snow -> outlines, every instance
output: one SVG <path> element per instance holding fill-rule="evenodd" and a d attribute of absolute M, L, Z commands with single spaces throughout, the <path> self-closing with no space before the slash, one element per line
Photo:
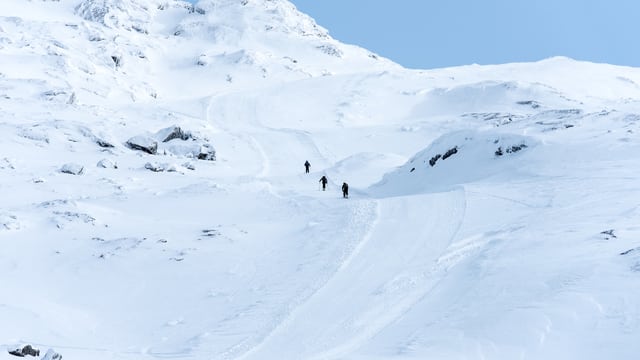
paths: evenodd
<path fill-rule="evenodd" d="M 67 358 L 120 359 L 483 359 L 633 359 L 640 350 L 640 264 L 640 156 L 640 69 L 582 62 L 560 57 L 537 62 L 410 71 L 358 47 L 342 44 L 285 0 L 201 0 L 196 4 L 167 0 L 83 0 L 37 1 L 0 1 L 0 199 L 0 359 L 14 358 L 6 352 L 28 343 L 51 357 L 54 351 Z M 129 148 L 129 139 L 159 148 L 154 154 Z M 350 199 L 341 198 L 341 183 L 350 184 Z M 325 174 L 329 180 L 327 191 L 321 191 L 318 180 Z M 185 135 L 163 142 L 178 126 Z M 311 174 L 304 174 L 304 161 L 311 162 Z"/>

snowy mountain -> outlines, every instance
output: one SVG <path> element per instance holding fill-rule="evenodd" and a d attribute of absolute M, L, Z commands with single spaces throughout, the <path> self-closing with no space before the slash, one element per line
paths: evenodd
<path fill-rule="evenodd" d="M 29 343 L 44 357 L 49 348 L 68 358 L 119 359 L 575 359 L 636 359 L 640 332 L 640 226 L 640 69 L 582 62 L 560 57 L 532 63 L 461 67 L 420 71 L 408 70 L 357 46 L 342 44 L 286 0 L 202 0 L 194 5 L 178 0 L 7 0 L 0 2 L 0 199 L 0 348 L 10 351 Z M 343 199 L 339 188 L 344 181 L 350 184 L 350 198 Z M 320 191 L 318 180 L 324 174 L 330 179 L 327 191 Z M 311 162 L 311 174 L 304 174 L 304 160 Z M 15 358 L 4 350 L 0 359 Z"/>

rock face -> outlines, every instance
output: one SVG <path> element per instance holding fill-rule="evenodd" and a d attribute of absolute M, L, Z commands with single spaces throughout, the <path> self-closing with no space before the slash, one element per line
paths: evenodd
<path fill-rule="evenodd" d="M 63 165 L 61 169 L 60 170 L 61 173 L 64 173 L 74 175 L 79 175 L 83 174 L 84 170 L 84 166 L 78 164 L 72 163 L 68 163 L 64 165 Z"/>
<path fill-rule="evenodd" d="M 134 136 L 127 141 L 126 144 L 128 147 L 134 150 L 138 150 L 143 151 L 149 154 L 156 154 L 158 147 L 158 142 L 154 139 L 150 137 L 146 136 Z"/>
<path fill-rule="evenodd" d="M 141 135 L 135 136 L 129 139 L 125 144 L 131 149 L 143 151 L 150 154 L 174 155 L 175 156 L 192 158 L 201 160 L 216 161 L 216 149 L 206 139 L 202 139 L 188 131 L 186 131 L 174 124 L 173 126 L 162 129 L 150 135 Z"/>

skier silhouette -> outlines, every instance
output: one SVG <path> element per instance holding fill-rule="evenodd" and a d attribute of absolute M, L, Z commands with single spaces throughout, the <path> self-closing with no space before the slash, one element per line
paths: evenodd
<path fill-rule="evenodd" d="M 343 194 L 343 198 L 348 198 L 348 189 L 349 187 L 347 183 L 345 182 L 343 182 L 342 189 Z"/>
<path fill-rule="evenodd" d="M 320 179 L 319 181 L 322 185 L 322 190 L 325 191 L 326 189 L 326 185 L 328 181 L 328 179 L 323 175 Z"/>
<path fill-rule="evenodd" d="M 309 173 L 310 167 L 310 163 L 307 161 L 306 160 L 304 164 L 305 168 L 305 172 L 308 173 Z"/>

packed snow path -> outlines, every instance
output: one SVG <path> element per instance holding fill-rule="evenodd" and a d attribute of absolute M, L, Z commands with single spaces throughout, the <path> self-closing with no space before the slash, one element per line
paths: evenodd
<path fill-rule="evenodd" d="M 378 207 L 377 216 L 370 229 L 323 287 L 297 307 L 255 348 L 242 358 L 253 359 L 274 358 L 280 356 L 293 359 L 320 359 L 339 358 L 352 352 L 411 308 L 430 288 L 437 280 L 430 275 L 436 260 L 453 239 L 463 219 L 465 207 L 464 193 L 461 189 L 447 193 L 376 200 Z M 347 219 L 342 225 L 349 234 L 353 220 Z M 438 210 L 425 217 L 424 206 Z"/>
<path fill-rule="evenodd" d="M 274 318 L 275 322 L 267 326 L 268 331 L 256 344 L 244 343 L 239 347 L 230 349 L 225 356 L 240 354 L 242 359 L 285 357 L 294 359 L 333 358 L 347 354 L 356 349 L 404 313 L 437 282 L 431 272 L 437 259 L 452 241 L 464 217 L 465 197 L 463 188 L 442 193 L 407 197 L 370 199 L 357 196 L 345 201 L 338 198 L 337 183 L 332 181 L 327 192 L 314 190 L 323 166 L 329 163 L 320 153 L 317 145 L 301 131 L 290 129 L 270 129 L 259 123 L 255 102 L 243 97 L 239 104 L 236 98 L 211 99 L 207 107 L 207 119 L 225 115 L 225 108 L 243 109 L 233 121 L 234 129 L 243 129 L 237 137 L 251 138 L 246 149 L 253 149 L 254 155 L 244 156 L 262 162 L 263 168 L 253 175 L 271 184 L 270 189 L 284 197 L 294 199 L 302 206 L 313 206 L 315 197 L 324 198 L 321 213 L 346 213 L 344 217 L 334 220 L 332 225 L 338 227 L 340 236 L 329 239 L 334 244 L 341 244 L 345 250 L 336 269 L 327 266 L 327 273 L 319 276 L 324 279 L 312 292 L 308 297 L 295 300 L 301 302 L 287 305 L 288 314 Z M 311 174 L 301 174 L 302 162 L 297 166 L 301 159 L 310 159 L 314 170 Z M 425 215 L 424 206 L 436 210 Z M 301 339 L 291 345 L 291 338 Z"/>

